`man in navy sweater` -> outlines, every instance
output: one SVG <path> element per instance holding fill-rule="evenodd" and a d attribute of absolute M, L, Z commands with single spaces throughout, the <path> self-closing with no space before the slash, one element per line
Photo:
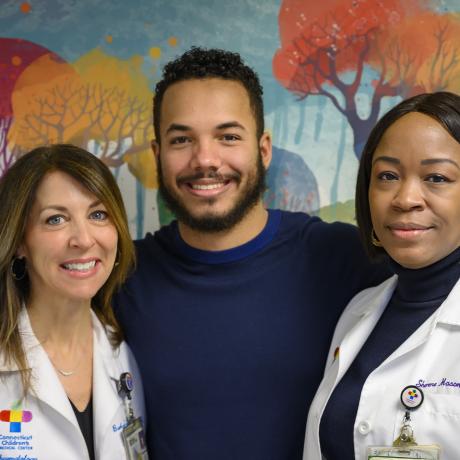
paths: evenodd
<path fill-rule="evenodd" d="M 117 314 L 140 368 L 144 383 L 148 418 L 147 441 L 154 460 L 301 460 L 308 407 L 322 377 L 324 365 L 335 323 L 346 304 L 355 293 L 382 280 L 388 273 L 380 267 L 372 267 L 364 254 L 355 227 L 340 223 L 328 224 L 306 214 L 264 209 L 262 200 L 266 172 L 272 156 L 271 137 L 264 130 L 262 91 L 257 75 L 241 61 L 239 55 L 220 50 L 193 48 L 165 67 L 162 80 L 156 86 L 154 108 L 155 140 L 153 144 L 162 196 L 177 218 L 173 223 L 137 242 L 138 267 L 117 299 Z"/>

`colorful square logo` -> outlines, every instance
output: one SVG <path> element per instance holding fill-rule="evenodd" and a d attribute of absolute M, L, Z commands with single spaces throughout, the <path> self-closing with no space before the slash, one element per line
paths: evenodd
<path fill-rule="evenodd" d="M 31 422 L 32 418 L 32 411 L 14 410 L 2 410 L 0 413 L 0 421 L 10 423 L 10 433 L 21 433 L 21 423 Z"/>

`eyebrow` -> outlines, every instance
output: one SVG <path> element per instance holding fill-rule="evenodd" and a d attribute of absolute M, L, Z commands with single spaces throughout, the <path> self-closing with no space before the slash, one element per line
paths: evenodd
<path fill-rule="evenodd" d="M 172 123 L 168 128 L 166 131 L 166 134 L 170 133 L 172 131 L 179 131 L 183 132 L 190 131 L 192 128 L 190 126 L 174 123 Z"/>
<path fill-rule="evenodd" d="M 394 164 L 400 164 L 400 160 L 396 158 L 387 156 L 379 156 L 372 161 L 372 167 L 376 162 L 381 161 L 386 162 Z"/>
<path fill-rule="evenodd" d="M 438 159 L 430 159 L 422 160 L 421 163 L 423 165 L 434 164 L 439 163 L 443 163 L 445 162 L 450 163 L 457 167 L 459 170 L 460 168 L 460 167 L 457 162 L 456 162 L 453 160 L 445 158 L 442 158 Z"/>
<path fill-rule="evenodd" d="M 228 122 L 222 123 L 216 126 L 217 131 L 218 130 L 223 130 L 231 128 L 237 128 L 246 131 L 246 128 L 240 123 L 236 121 L 230 121 Z M 173 131 L 185 132 L 193 130 L 192 129 L 192 127 L 187 125 L 172 123 L 168 128 L 166 131 L 166 135 L 167 134 Z"/>
<path fill-rule="evenodd" d="M 420 161 L 421 166 L 422 165 L 427 165 L 441 163 L 448 163 L 452 164 L 458 168 L 459 170 L 460 168 L 460 167 L 456 161 L 446 158 L 433 158 L 431 159 L 425 159 Z M 379 156 L 373 160 L 372 164 L 373 166 L 376 162 L 381 161 L 390 163 L 395 164 L 400 164 L 400 160 L 396 158 L 387 156 Z"/>
<path fill-rule="evenodd" d="M 222 130 L 230 128 L 238 128 L 243 130 L 246 131 L 245 127 L 243 125 L 236 121 L 230 121 L 228 122 L 227 122 L 217 125 L 217 129 L 220 130 Z"/>
<path fill-rule="evenodd" d="M 64 206 L 51 204 L 40 209 L 38 213 L 41 213 L 48 210 L 54 210 L 62 212 L 67 212 L 68 208 Z M 89 209 L 93 208 L 102 204 L 101 200 L 96 200 L 89 205 Z"/>

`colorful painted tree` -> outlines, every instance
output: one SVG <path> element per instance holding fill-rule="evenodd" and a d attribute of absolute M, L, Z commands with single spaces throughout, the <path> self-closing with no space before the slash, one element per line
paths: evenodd
<path fill-rule="evenodd" d="M 0 38 L 0 85 L 1 89 L 0 94 L 0 176 L 5 172 L 14 160 L 14 149 L 8 149 L 8 141 L 10 129 L 13 123 L 13 112 L 12 95 L 18 79 L 28 67 L 38 59 L 45 57 L 50 60 L 56 62 L 63 62 L 59 56 L 47 49 L 39 45 L 22 39 Z"/>
<path fill-rule="evenodd" d="M 142 71 L 143 59 L 138 55 L 126 60 L 121 60 L 105 54 L 99 50 L 94 50 L 77 60 L 74 65 L 81 76 L 88 93 L 88 98 L 90 102 L 89 116 L 91 121 L 85 130 L 79 132 L 82 139 L 95 139 L 99 144 L 100 151 L 97 155 L 111 166 L 120 166 L 125 160 L 130 165 L 130 169 L 146 187 L 156 187 L 155 169 L 150 148 L 150 143 L 154 136 L 153 131 L 151 103 L 152 97 L 150 86 L 147 78 Z M 143 164 L 140 168 L 139 161 Z"/>
<path fill-rule="evenodd" d="M 456 91 L 459 87 L 460 64 L 460 49 L 459 45 L 460 29 L 460 20 L 457 15 L 449 14 L 440 15 L 430 11 L 420 13 L 414 17 L 408 18 L 391 29 L 391 34 L 380 34 L 378 45 L 371 50 L 369 62 L 376 68 L 380 68 L 384 63 L 389 70 L 394 82 L 400 81 L 403 89 L 402 96 L 410 96 L 422 92 L 428 92 L 448 90 Z"/>
<path fill-rule="evenodd" d="M 80 77 L 71 65 L 62 61 L 56 61 L 45 55 L 37 59 L 26 68 L 16 82 L 12 96 L 12 103 L 14 114 L 14 123 L 9 134 L 9 144 L 14 146 L 15 151 L 20 154 L 40 144 L 69 142 L 75 135 L 81 124 L 88 123 L 85 119 L 88 102 L 85 98 Z"/>
<path fill-rule="evenodd" d="M 306 2 L 299 0 L 284 0 L 280 8 L 279 19 L 281 46 L 273 58 L 273 68 L 275 76 L 282 85 L 302 99 L 314 95 L 326 96 L 347 120 L 353 132 L 355 155 L 359 157 L 368 134 L 379 116 L 382 99 L 388 96 L 399 96 L 406 97 L 427 89 L 446 89 L 445 79 L 457 72 L 457 49 L 452 39 L 458 29 L 456 19 L 422 10 L 421 2 L 414 0 L 323 0 L 319 2 Z M 370 91 L 370 107 L 367 117 L 362 117 L 358 114 L 357 95 L 370 74 L 374 75 Z"/>
<path fill-rule="evenodd" d="M 155 187 L 154 163 L 150 151 L 150 141 L 153 137 L 151 114 L 151 95 L 147 80 L 140 70 L 141 60 L 137 57 L 124 61 L 106 55 L 99 50 L 95 50 L 83 56 L 72 65 L 50 61 L 46 56 L 35 61 L 23 74 L 16 84 L 12 99 L 15 118 L 15 122 L 11 131 L 10 141 L 15 144 L 17 149 L 24 151 L 38 144 L 58 142 L 71 142 L 93 151 L 110 167 L 119 167 L 126 161 L 134 164 L 130 169 L 146 187 Z M 139 161 L 143 159 L 144 166 L 140 168 Z"/>

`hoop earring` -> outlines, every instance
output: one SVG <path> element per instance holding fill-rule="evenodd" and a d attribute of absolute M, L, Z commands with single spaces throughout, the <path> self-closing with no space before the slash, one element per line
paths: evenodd
<path fill-rule="evenodd" d="M 371 234 L 371 242 L 374 246 L 378 247 L 382 247 L 382 245 L 375 233 L 374 229 L 372 227 Z"/>
<path fill-rule="evenodd" d="M 11 263 L 10 267 L 10 271 L 12 276 L 14 280 L 19 281 L 23 280 L 25 277 L 27 273 L 26 266 L 26 261 L 25 257 L 20 258 L 18 257 L 14 257 Z"/>

